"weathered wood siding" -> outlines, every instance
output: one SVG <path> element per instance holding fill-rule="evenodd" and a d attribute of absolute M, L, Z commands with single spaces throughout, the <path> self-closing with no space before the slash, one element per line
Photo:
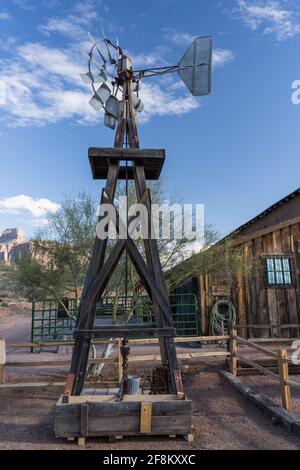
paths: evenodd
<path fill-rule="evenodd" d="M 241 243 L 245 257 L 254 258 L 257 262 L 254 276 L 249 279 L 237 276 L 236 282 L 232 289 L 231 299 L 236 309 L 237 315 L 237 324 L 242 325 L 279 325 L 300 323 L 300 223 L 297 222 L 281 229 L 276 229 L 256 238 L 252 236 L 250 240 Z M 293 285 L 284 287 L 269 287 L 266 282 L 265 265 L 265 255 L 277 255 L 290 255 Z M 209 317 L 212 306 L 216 299 L 211 295 L 212 284 L 208 276 L 200 276 L 199 282 L 201 317 L 202 334 L 209 334 Z M 284 336 L 299 336 L 299 329 L 288 329 L 279 331 L 275 328 L 272 334 Z M 251 336 L 270 336 L 271 332 L 267 329 L 253 330 L 249 332 Z M 273 220 L 278 224 L 278 217 L 273 216 Z M 262 228 L 262 222 L 259 221 L 258 227 Z M 239 233 L 240 240 L 245 233 Z M 241 334 L 247 335 L 246 328 Z M 290 210 L 287 215 L 290 216 Z"/>

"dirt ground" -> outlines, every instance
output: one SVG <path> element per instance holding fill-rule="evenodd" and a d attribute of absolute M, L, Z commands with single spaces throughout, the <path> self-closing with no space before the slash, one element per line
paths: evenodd
<path fill-rule="evenodd" d="M 221 377 L 218 372 L 224 365 L 224 359 L 195 359 L 183 362 L 183 379 L 186 395 L 193 401 L 193 422 L 195 439 L 193 443 L 189 443 L 180 438 L 172 440 L 165 438 L 127 438 L 110 445 L 105 438 L 87 439 L 86 449 L 110 450 L 143 449 L 149 450 L 220 449 L 300 449 L 300 439 L 279 426 L 274 426 L 268 418 L 254 406 L 250 404 Z M 54 408 L 60 392 L 59 387 L 48 387 L 41 389 L 30 388 L 26 389 L 0 389 L 0 449 L 82 449 L 75 444 L 54 437 Z M 0 321 L 0 337 L 23 341 L 29 339 L 30 325 L 30 311 L 26 309 L 12 315 L 5 315 Z M 35 367 L 24 369 L 8 368 L 8 381 L 64 381 L 67 369 L 54 367 L 50 368 Z M 272 399 L 279 400 L 279 393 L 272 381 L 263 377 L 243 377 L 242 380 L 252 385 L 255 390 L 263 392 Z M 131 367 L 131 371 L 142 375 L 145 380 L 153 364 Z M 34 357 L 40 361 L 42 357 L 61 358 L 61 353 L 30 354 L 30 360 Z M 102 375 L 105 380 L 116 375 L 115 368 L 107 364 Z M 8 360 L 16 355 L 20 358 L 25 351 L 9 350 Z M 140 347 L 139 353 L 145 349 Z M 183 352 L 188 349 L 180 348 Z"/>

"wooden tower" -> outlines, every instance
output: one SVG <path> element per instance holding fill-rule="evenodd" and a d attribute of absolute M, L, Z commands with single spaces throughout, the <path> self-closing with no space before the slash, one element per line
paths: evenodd
<path fill-rule="evenodd" d="M 175 335 L 168 295 L 159 256 L 157 241 L 150 236 L 144 240 L 145 261 L 127 229 L 121 226 L 124 222 L 117 216 L 116 225 L 117 233 L 122 229 L 127 230 L 127 238 L 117 240 L 110 254 L 106 256 L 107 240 L 95 238 L 91 260 L 86 277 L 81 299 L 74 337 L 75 341 L 70 369 L 63 394 L 57 405 L 55 429 L 57 437 L 80 438 L 105 435 L 110 437 L 145 434 L 189 435 L 191 427 L 191 402 L 185 398 L 182 387 L 181 375 L 178 365 L 174 340 Z M 151 231 L 151 197 L 145 181 L 158 179 L 165 159 L 165 150 L 140 149 L 131 91 L 133 78 L 132 70 L 126 57 L 122 55 L 118 63 L 118 80 L 123 90 L 115 139 L 114 148 L 89 148 L 89 158 L 94 179 L 107 179 L 101 197 L 101 204 L 114 204 L 117 181 L 121 179 L 133 180 L 135 184 L 137 202 L 146 206 L 149 220 L 148 226 Z M 136 270 L 151 300 L 155 319 L 155 328 L 128 325 L 94 327 L 96 307 L 125 249 Z M 96 395 L 93 399 L 85 394 L 83 388 L 91 343 L 92 339 L 122 338 L 123 377 L 118 393 L 107 397 Z M 159 339 L 162 364 L 158 374 L 165 377 L 166 386 L 164 395 L 128 395 L 128 362 L 129 348 L 128 339 L 135 337 L 155 337 Z M 132 229 L 137 218 L 132 217 L 129 221 Z"/>

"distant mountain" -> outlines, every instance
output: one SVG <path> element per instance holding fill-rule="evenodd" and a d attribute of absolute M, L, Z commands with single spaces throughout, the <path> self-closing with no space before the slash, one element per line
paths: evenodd
<path fill-rule="evenodd" d="M 9 228 L 0 233 L 0 262 L 9 263 L 16 260 L 21 256 L 29 253 L 30 247 L 30 242 L 26 242 L 25 234 L 24 231 L 18 228 Z"/>

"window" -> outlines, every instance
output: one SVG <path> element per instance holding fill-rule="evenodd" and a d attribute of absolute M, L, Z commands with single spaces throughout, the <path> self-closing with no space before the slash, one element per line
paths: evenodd
<path fill-rule="evenodd" d="M 291 268 L 290 259 L 282 257 L 283 258 L 278 257 L 274 258 L 267 258 L 266 263 L 267 261 L 267 279 L 269 285 L 291 285 L 292 283 Z"/>

